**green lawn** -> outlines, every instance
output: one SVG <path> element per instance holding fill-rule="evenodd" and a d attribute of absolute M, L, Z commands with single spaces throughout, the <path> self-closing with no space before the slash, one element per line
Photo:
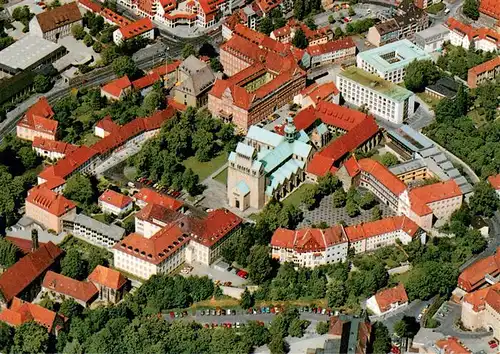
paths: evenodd
<path fill-rule="evenodd" d="M 104 214 L 95 214 L 97 215 L 93 215 L 92 218 L 106 224 L 108 224 L 105 220 Z"/>
<path fill-rule="evenodd" d="M 126 178 L 130 181 L 134 182 L 136 180 L 137 176 L 137 171 L 135 167 L 133 166 L 125 166 L 123 170 L 123 173 L 125 177 Z"/>
<path fill-rule="evenodd" d="M 437 3 L 432 5 L 428 7 L 427 7 L 426 11 L 431 14 L 435 15 L 439 13 L 440 11 L 445 10 L 443 9 L 447 6 L 445 4 L 441 2 L 442 3 Z"/>
<path fill-rule="evenodd" d="M 485 117 L 479 113 L 477 109 L 474 109 L 467 114 L 467 116 L 471 118 L 474 123 L 476 127 L 476 128 L 480 128 L 482 126 L 487 123 Z"/>
<path fill-rule="evenodd" d="M 90 146 L 100 140 L 100 138 L 94 135 L 93 132 L 94 131 L 92 131 L 85 134 L 82 140 L 82 144 L 88 146 Z"/>
<path fill-rule="evenodd" d="M 200 162 L 193 156 L 184 161 L 183 164 L 186 168 L 191 168 L 195 174 L 199 176 L 200 181 L 202 181 L 208 177 L 219 168 L 224 165 L 227 161 L 228 155 L 224 152 L 207 162 Z"/>
<path fill-rule="evenodd" d="M 109 260 L 111 260 L 113 257 L 112 253 L 108 251 L 103 248 L 95 246 L 87 242 L 77 238 L 69 234 L 59 245 L 59 247 L 66 251 L 72 248 L 77 250 L 81 252 L 84 256 L 84 258 L 88 258 L 91 253 L 101 254 L 101 255 Z"/>
<path fill-rule="evenodd" d="M 292 204 L 296 206 L 299 206 L 302 201 L 303 197 L 303 195 L 307 190 L 315 187 L 315 185 L 311 184 L 302 184 L 299 188 L 289 195 L 282 201 L 284 205 L 287 205 Z"/>
<path fill-rule="evenodd" d="M 433 109 L 435 109 L 435 108 L 440 101 L 440 100 L 433 97 L 424 92 L 420 92 L 422 93 L 416 93 L 417 96 L 428 105 Z"/>
<path fill-rule="evenodd" d="M 220 173 L 213 177 L 213 179 L 225 185 L 227 185 L 227 179 L 228 171 L 226 167 L 225 169 L 220 172 Z"/>
<path fill-rule="evenodd" d="M 411 273 L 411 270 L 408 271 L 400 274 L 395 274 L 391 276 L 391 280 L 393 280 L 398 283 L 406 284 L 408 280 Z"/>

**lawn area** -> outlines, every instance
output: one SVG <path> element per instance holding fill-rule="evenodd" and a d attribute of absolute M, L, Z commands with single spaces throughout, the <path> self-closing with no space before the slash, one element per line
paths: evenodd
<path fill-rule="evenodd" d="M 93 215 L 92 218 L 106 224 L 108 224 L 105 220 L 104 214 L 95 214 L 97 215 Z"/>
<path fill-rule="evenodd" d="M 213 179 L 225 185 L 227 185 L 227 179 L 228 171 L 226 167 L 225 169 L 220 172 L 220 173 L 213 177 Z"/>
<path fill-rule="evenodd" d="M 282 201 L 284 205 L 287 205 L 292 204 L 298 207 L 301 203 L 302 202 L 304 193 L 309 189 L 313 189 L 315 185 L 311 184 L 302 184 L 299 188 L 289 195 Z"/>
<path fill-rule="evenodd" d="M 440 101 L 440 100 L 433 97 L 424 92 L 420 92 L 422 93 L 416 93 L 417 96 L 423 101 L 430 106 L 430 108 L 434 110 L 437 105 Z"/>
<path fill-rule="evenodd" d="M 471 118 L 474 123 L 476 127 L 476 128 L 480 128 L 482 126 L 487 123 L 483 114 L 482 116 L 479 111 L 476 109 L 474 109 L 467 114 L 467 116 Z"/>
<path fill-rule="evenodd" d="M 130 181 L 134 182 L 137 178 L 137 171 L 135 167 L 133 166 L 125 166 L 123 170 L 123 173 L 125 177 L 126 178 Z"/>
<path fill-rule="evenodd" d="M 193 156 L 184 161 L 183 164 L 186 168 L 191 168 L 195 174 L 199 176 L 200 181 L 202 181 L 208 177 L 219 168 L 224 165 L 227 161 L 228 155 L 225 151 L 211 160 L 206 162 L 200 162 Z"/>
<path fill-rule="evenodd" d="M 411 270 L 408 271 L 404 273 L 391 275 L 390 277 L 391 281 L 394 280 L 394 282 L 399 283 L 406 284 L 408 280 L 411 273 Z"/>
<path fill-rule="evenodd" d="M 426 8 L 426 11 L 431 14 L 435 15 L 439 13 L 440 11 L 444 10 L 446 6 L 444 3 L 440 2 L 441 3 L 436 3 Z"/>
<path fill-rule="evenodd" d="M 99 141 L 101 139 L 93 134 L 93 131 L 92 131 L 85 134 L 81 142 L 83 145 L 90 146 Z"/>
<path fill-rule="evenodd" d="M 110 261 L 113 257 L 112 253 L 100 247 L 95 246 L 89 243 L 75 237 L 69 234 L 59 245 L 59 247 L 66 251 L 70 249 L 76 249 L 82 253 L 84 258 L 88 258 L 89 255 L 95 253 L 99 253 Z"/>

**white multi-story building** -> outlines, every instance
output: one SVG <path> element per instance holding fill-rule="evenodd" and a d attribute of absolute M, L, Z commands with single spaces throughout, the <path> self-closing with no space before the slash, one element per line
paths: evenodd
<path fill-rule="evenodd" d="M 33 138 L 32 148 L 36 153 L 39 156 L 53 160 L 58 160 L 64 158 L 67 154 L 73 152 L 79 147 L 65 142 L 52 140 L 37 136 Z"/>
<path fill-rule="evenodd" d="M 356 46 L 351 37 L 346 37 L 346 38 L 315 45 L 310 45 L 305 51 L 301 62 L 307 67 L 313 67 L 325 64 L 335 63 L 354 58 L 356 54 Z"/>
<path fill-rule="evenodd" d="M 99 197 L 98 204 L 102 211 L 106 213 L 117 215 L 124 215 L 131 211 L 133 207 L 133 201 L 130 197 L 109 189 L 108 189 Z"/>
<path fill-rule="evenodd" d="M 500 33 L 497 32 L 489 28 L 481 27 L 483 28 L 475 28 L 459 21 L 454 18 L 449 18 L 447 24 L 446 24 L 450 32 L 449 37 L 450 43 L 456 46 L 460 46 L 467 50 L 470 48 L 471 44 L 474 46 L 475 50 L 492 51 L 494 52 L 500 49 Z"/>
<path fill-rule="evenodd" d="M 356 60 L 357 67 L 371 73 L 375 74 L 383 79 L 397 84 L 404 81 L 407 66 L 415 60 L 432 60 L 431 56 L 422 49 L 407 39 L 404 39 L 399 41 L 387 44 L 383 46 L 358 53 Z"/>
<path fill-rule="evenodd" d="M 500 334 L 500 284 L 496 283 L 496 284 L 475 291 L 465 295 L 463 301 L 462 305 L 461 320 L 464 327 L 473 331 L 483 329 L 490 331 L 497 339 Z"/>
<path fill-rule="evenodd" d="M 272 253 L 272 257 L 282 262 L 292 262 L 300 266 L 309 267 L 313 267 L 325 264 L 341 262 L 345 261 L 347 257 L 348 247 L 348 241 L 344 231 L 341 225 L 337 225 L 326 229 L 309 229 L 291 230 L 280 228 L 275 231 L 271 240 Z"/>
<path fill-rule="evenodd" d="M 415 96 L 412 92 L 389 81 L 387 81 L 373 74 L 367 72 L 359 68 L 352 66 L 340 72 L 337 76 L 336 84 L 346 102 L 359 107 L 364 107 L 368 109 L 370 113 L 381 119 L 383 119 L 395 124 L 401 124 L 413 114 L 415 109 Z"/>
<path fill-rule="evenodd" d="M 125 236 L 125 230 L 117 225 L 108 225 L 83 214 L 78 214 L 73 217 L 69 217 L 64 220 L 64 229 L 76 237 L 100 247 L 111 248 Z"/>

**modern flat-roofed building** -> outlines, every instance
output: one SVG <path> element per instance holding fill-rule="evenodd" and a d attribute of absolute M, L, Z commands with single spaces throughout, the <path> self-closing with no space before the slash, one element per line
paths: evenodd
<path fill-rule="evenodd" d="M 381 47 L 361 52 L 357 55 L 357 67 L 371 73 L 375 74 L 384 79 L 396 83 L 403 82 L 406 72 L 406 67 L 415 60 L 431 60 L 431 56 L 414 44 L 408 40 L 403 40 L 387 44 Z"/>
<path fill-rule="evenodd" d="M 112 247 L 124 237 L 126 233 L 124 229 L 116 225 L 108 225 L 83 214 L 78 214 L 73 217 L 69 217 L 64 220 L 65 229 L 72 233 L 76 237 L 100 247 L 108 248 L 108 249 Z"/>
<path fill-rule="evenodd" d="M 480 85 L 492 81 L 498 77 L 500 77 L 500 56 L 498 56 L 491 60 L 481 64 L 469 69 L 467 83 L 470 88 L 476 88 Z"/>
<path fill-rule="evenodd" d="M 428 53 L 434 52 L 442 49 L 443 43 L 449 39 L 449 31 L 446 27 L 440 24 L 428 28 L 415 34 L 415 41 L 416 45 Z"/>
<path fill-rule="evenodd" d="M 359 68 L 353 66 L 346 69 L 338 74 L 336 84 L 346 102 L 358 107 L 365 106 L 374 116 L 396 124 L 401 124 L 414 113 L 415 97 L 414 93 L 389 81 L 383 79 L 376 75 L 367 72 Z"/>

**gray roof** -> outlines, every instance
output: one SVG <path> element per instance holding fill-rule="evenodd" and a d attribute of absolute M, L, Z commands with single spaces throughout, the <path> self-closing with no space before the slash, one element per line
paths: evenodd
<path fill-rule="evenodd" d="M 57 44 L 34 35 L 28 34 L 0 52 L 0 64 L 16 69 L 24 70 L 29 68 L 61 48 L 64 48 L 59 44 Z"/>
<path fill-rule="evenodd" d="M 449 29 L 447 29 L 444 25 L 440 24 L 428 28 L 422 31 L 416 33 L 416 35 L 424 39 L 429 39 L 434 37 L 438 35 L 445 34 L 449 33 Z"/>
<path fill-rule="evenodd" d="M 78 224 L 110 238 L 116 241 L 120 241 L 125 234 L 125 230 L 117 225 L 108 225 L 83 214 L 77 214 L 73 220 L 75 224 Z"/>
<path fill-rule="evenodd" d="M 206 63 L 191 55 L 183 61 L 179 68 L 179 70 L 187 75 L 187 79 L 183 80 L 177 88 L 181 91 L 195 95 L 197 95 L 208 90 L 212 86 L 215 81 L 215 76 L 211 69 Z"/>
<path fill-rule="evenodd" d="M 47 243 L 50 241 L 55 244 L 59 244 L 63 241 L 64 237 L 63 235 L 55 235 L 46 231 L 37 228 L 38 232 L 38 238 L 39 242 L 43 243 Z M 24 229 L 26 230 L 7 231 L 5 236 L 12 237 L 31 241 L 31 229 Z"/>
<path fill-rule="evenodd" d="M 421 159 L 413 159 L 389 168 L 389 169 L 393 174 L 398 175 L 411 171 L 416 170 L 422 168 L 426 166 L 425 162 Z"/>

